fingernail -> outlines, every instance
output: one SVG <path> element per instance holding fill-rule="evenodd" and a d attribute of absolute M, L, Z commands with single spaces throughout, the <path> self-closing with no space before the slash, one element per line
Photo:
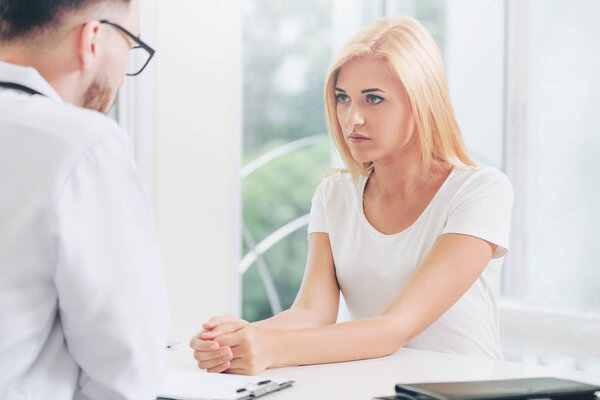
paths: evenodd
<path fill-rule="evenodd" d="M 230 351 L 228 350 L 230 349 L 221 349 L 221 354 L 224 355 L 228 355 Z"/>
<path fill-rule="evenodd" d="M 213 342 L 213 343 L 210 344 L 210 349 L 214 350 L 218 349 L 219 345 L 218 344 Z"/>

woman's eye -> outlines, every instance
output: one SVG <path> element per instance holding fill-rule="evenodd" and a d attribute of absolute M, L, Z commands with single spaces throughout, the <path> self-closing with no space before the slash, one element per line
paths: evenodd
<path fill-rule="evenodd" d="M 337 102 L 340 103 L 345 103 L 349 102 L 349 97 L 345 94 L 340 93 L 336 95 Z"/>
<path fill-rule="evenodd" d="M 379 104 L 385 100 L 381 97 L 372 94 L 368 94 L 366 98 L 367 102 L 368 103 L 373 105 L 378 104 Z"/>

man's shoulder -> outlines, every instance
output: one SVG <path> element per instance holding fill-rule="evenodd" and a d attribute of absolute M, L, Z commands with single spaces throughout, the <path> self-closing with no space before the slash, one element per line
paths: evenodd
<path fill-rule="evenodd" d="M 122 131 L 116 121 L 98 112 L 66 103 L 57 102 L 40 96 L 34 96 L 28 103 L 30 119 L 26 120 L 25 116 L 20 120 L 23 128 L 39 132 L 62 141 L 67 145 L 80 146 L 86 147 L 95 142 L 108 133 Z"/>
<path fill-rule="evenodd" d="M 55 192 L 77 164 L 88 154 L 96 149 L 100 151 L 125 151 L 129 147 L 127 134 L 114 121 L 100 113 L 56 101 L 40 96 L 12 96 L 10 103 L 5 102 L 5 98 L 0 100 L 0 111 L 0 156 L 10 161 L 10 165 L 19 170 L 21 174 L 39 182 L 39 190 L 51 193 Z"/>
<path fill-rule="evenodd" d="M 53 155 L 65 161 L 72 158 L 76 158 L 99 142 L 110 138 L 126 141 L 127 135 L 115 121 L 101 113 L 54 100 L 41 96 L 20 95 L 12 97 L 8 102 L 6 98 L 0 99 L 0 105 L 4 108 L 0 112 L 0 125 L 4 130 L 3 141 L 13 142 L 17 148 L 19 144 L 24 152 L 44 149 L 49 156 Z"/>

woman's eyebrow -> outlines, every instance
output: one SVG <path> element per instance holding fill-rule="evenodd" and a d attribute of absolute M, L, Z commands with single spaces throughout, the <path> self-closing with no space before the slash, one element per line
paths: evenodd
<path fill-rule="evenodd" d="M 387 93 L 384 90 L 376 88 L 369 88 L 371 89 L 366 89 L 361 91 L 361 93 L 367 93 L 379 91 L 385 93 Z"/>
<path fill-rule="evenodd" d="M 387 92 L 381 89 L 375 88 L 368 88 L 370 89 L 365 89 L 360 92 L 363 93 L 367 93 L 376 92 L 378 91 L 383 93 L 387 93 Z M 346 93 L 346 91 L 340 88 L 337 88 L 336 86 L 335 91 Z"/>

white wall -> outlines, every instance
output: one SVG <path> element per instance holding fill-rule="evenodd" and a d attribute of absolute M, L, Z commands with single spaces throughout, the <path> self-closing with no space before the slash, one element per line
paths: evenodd
<path fill-rule="evenodd" d="M 172 315 L 172 330 L 188 336 L 200 330 L 200 324 L 212 315 L 227 313 L 240 314 L 240 278 L 236 268 L 240 257 L 240 184 L 242 95 L 241 90 L 241 6 L 239 1 L 206 1 L 170 0 L 155 2 L 155 42 L 156 48 L 154 97 L 155 157 L 154 193 L 158 231 L 165 265 Z"/>

